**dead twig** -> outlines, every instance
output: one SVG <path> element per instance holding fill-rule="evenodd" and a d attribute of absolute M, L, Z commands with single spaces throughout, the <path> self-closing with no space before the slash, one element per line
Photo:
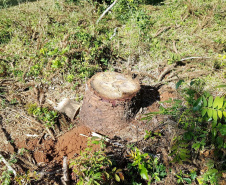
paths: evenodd
<path fill-rule="evenodd" d="M 176 43 L 177 42 L 173 41 L 173 48 L 175 53 L 177 54 L 178 52 L 176 47 Z"/>
<path fill-rule="evenodd" d="M 113 8 L 113 7 L 117 2 L 117 0 L 116 0 L 103 12 L 96 22 L 97 25 L 98 23 L 104 16 L 107 12 Z"/>
<path fill-rule="evenodd" d="M 158 37 L 159 35 L 165 31 L 169 30 L 171 27 L 172 26 L 167 26 L 169 27 L 165 27 L 159 30 L 158 31 L 155 35 L 154 37 Z"/>
<path fill-rule="evenodd" d="M 117 26 L 114 30 L 114 32 L 112 36 L 111 35 L 110 40 L 114 37 L 115 37 L 118 27 Z"/>
<path fill-rule="evenodd" d="M 184 58 L 179 61 L 184 61 L 194 59 L 210 59 L 210 57 L 186 57 L 188 58 Z"/>
<path fill-rule="evenodd" d="M 175 68 L 178 64 L 178 62 L 182 62 L 187 60 L 196 59 L 208 59 L 211 57 L 186 57 L 188 58 L 184 58 L 179 61 L 176 63 L 166 68 L 161 74 L 158 79 L 159 82 L 161 82 L 166 74 L 168 73 Z M 172 81 L 171 79 L 168 79 L 167 82 Z M 175 79 L 173 78 L 172 78 L 173 80 Z"/>
<path fill-rule="evenodd" d="M 16 155 L 16 157 L 22 161 L 23 161 L 23 162 L 26 166 L 24 167 L 28 167 L 30 169 L 31 168 L 35 170 L 39 168 L 37 166 L 26 159 L 19 155 Z"/>
<path fill-rule="evenodd" d="M 158 79 L 158 81 L 162 81 L 165 75 L 171 71 L 172 69 L 173 71 L 173 69 L 177 64 L 176 63 L 166 68 L 161 74 Z"/>
<path fill-rule="evenodd" d="M 52 131 L 47 127 L 46 128 L 47 131 L 54 141 L 56 140 Z"/>

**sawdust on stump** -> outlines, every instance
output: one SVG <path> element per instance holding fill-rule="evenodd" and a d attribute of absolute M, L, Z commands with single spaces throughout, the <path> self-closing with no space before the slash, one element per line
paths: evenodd
<path fill-rule="evenodd" d="M 80 117 L 83 123 L 94 131 L 99 132 L 110 137 L 115 136 L 117 131 L 119 131 L 129 126 L 129 122 L 134 115 L 132 109 L 133 102 L 132 100 L 140 90 L 140 86 L 138 82 L 130 77 L 119 73 L 113 72 L 106 72 L 102 73 L 98 73 L 95 75 L 88 81 L 82 107 L 81 108 Z"/>

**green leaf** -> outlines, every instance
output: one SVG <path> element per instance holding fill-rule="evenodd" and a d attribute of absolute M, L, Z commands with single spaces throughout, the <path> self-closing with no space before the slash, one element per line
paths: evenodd
<path fill-rule="evenodd" d="M 148 172 L 146 168 L 145 168 L 143 164 L 142 163 L 141 168 L 140 175 L 143 179 L 148 180 Z"/>
<path fill-rule="evenodd" d="M 213 102 L 213 108 L 215 108 L 219 105 L 218 104 L 220 97 L 218 95 Z"/>
<path fill-rule="evenodd" d="M 104 172 L 107 178 L 108 180 L 110 176 L 109 174 L 110 173 Z"/>
<path fill-rule="evenodd" d="M 101 180 L 102 173 L 100 172 L 97 173 L 92 176 L 93 179 Z"/>
<path fill-rule="evenodd" d="M 219 130 L 221 134 L 221 135 L 226 136 L 226 125 L 222 125 L 219 129 Z"/>
<path fill-rule="evenodd" d="M 101 157 L 96 161 L 100 162 L 98 161 L 102 161 L 106 158 L 103 156 Z"/>
<path fill-rule="evenodd" d="M 100 142 L 101 141 L 94 140 L 93 139 L 92 144 L 97 144 L 97 146 Z"/>
<path fill-rule="evenodd" d="M 198 150 L 200 147 L 201 146 L 200 143 L 195 143 L 192 145 L 192 149 L 193 148 L 196 150 Z"/>
<path fill-rule="evenodd" d="M 213 96 L 210 96 L 208 102 L 208 107 L 212 107 L 213 103 Z"/>
<path fill-rule="evenodd" d="M 199 111 L 201 109 L 202 105 L 202 97 L 201 97 L 199 98 L 198 98 L 194 104 L 193 109 L 195 111 Z"/>
<path fill-rule="evenodd" d="M 206 96 L 202 96 L 203 104 L 204 107 L 207 107 L 207 101 L 205 97 Z"/>
<path fill-rule="evenodd" d="M 158 177 L 158 173 L 155 173 L 154 179 L 157 181 L 160 181 L 160 178 Z"/>
<path fill-rule="evenodd" d="M 218 86 L 214 87 L 216 88 L 222 88 L 226 87 L 226 85 L 220 85 Z"/>
<path fill-rule="evenodd" d="M 115 172 L 115 180 L 118 182 L 120 182 L 120 178 Z"/>
<path fill-rule="evenodd" d="M 189 184 L 191 184 L 192 180 L 189 178 L 183 178 L 183 180 L 184 180 Z"/>
<path fill-rule="evenodd" d="M 213 108 L 216 108 L 218 105 L 218 109 L 222 108 L 223 104 L 224 97 L 220 98 L 221 97 L 217 96 L 214 101 L 213 104 Z"/>
<path fill-rule="evenodd" d="M 212 118 L 213 112 L 213 110 L 212 109 L 208 109 L 207 112 L 208 116 L 211 118 Z"/>
<path fill-rule="evenodd" d="M 222 147 L 224 142 L 222 137 L 217 137 L 216 142 L 217 140 L 218 147 L 221 148 Z"/>
<path fill-rule="evenodd" d="M 212 133 L 215 138 L 217 134 L 217 131 L 215 127 L 213 130 L 212 128 Z"/>
<path fill-rule="evenodd" d="M 116 173 L 118 173 L 122 171 L 122 169 L 118 169 L 117 171 L 116 169 Z"/>
<path fill-rule="evenodd" d="M 223 114 L 226 119 L 226 111 L 224 111 Z"/>
<path fill-rule="evenodd" d="M 221 97 L 219 101 L 218 108 L 219 109 L 221 109 L 223 106 L 224 101 L 224 97 Z"/>
<path fill-rule="evenodd" d="M 216 122 L 218 118 L 217 114 L 217 111 L 215 110 L 213 110 L 213 118 Z"/>
<path fill-rule="evenodd" d="M 198 176 L 197 175 L 195 171 L 192 171 L 190 175 L 192 180 L 196 180 L 194 179 Z"/>
<path fill-rule="evenodd" d="M 194 83 L 195 85 L 196 80 L 192 80 L 190 83 L 190 85 L 191 87 Z"/>
<path fill-rule="evenodd" d="M 93 183 L 94 185 L 100 185 L 100 183 L 98 183 L 98 182 L 94 180 Z M 92 184 L 92 183 L 91 181 L 90 185 Z"/>
<path fill-rule="evenodd" d="M 179 80 L 176 84 L 176 89 L 178 89 L 180 85 L 185 81 L 183 80 Z"/>
<path fill-rule="evenodd" d="M 212 128 L 215 128 L 217 124 L 217 121 L 213 121 L 212 124 Z"/>
<path fill-rule="evenodd" d="M 203 108 L 201 113 L 202 117 L 204 117 L 208 109 L 207 108 Z"/>
<path fill-rule="evenodd" d="M 218 115 L 221 120 L 222 117 L 222 111 L 218 110 Z"/>
<path fill-rule="evenodd" d="M 116 171 L 117 168 L 115 166 L 112 170 L 112 172 Z"/>

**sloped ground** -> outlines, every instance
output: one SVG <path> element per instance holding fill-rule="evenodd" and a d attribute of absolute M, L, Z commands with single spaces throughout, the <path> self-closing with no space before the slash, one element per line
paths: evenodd
<path fill-rule="evenodd" d="M 160 161 L 167 167 L 167 177 L 157 184 L 178 184 L 178 174 L 182 171 L 185 175 L 192 170 L 196 170 L 198 177 L 207 171 L 205 164 L 207 159 L 218 161 L 212 148 L 205 149 L 193 154 L 195 160 L 181 164 L 170 163 L 174 159 L 169 154 L 174 143 L 174 136 L 185 131 L 178 129 L 178 124 L 175 119 L 168 115 L 154 115 L 150 121 L 140 121 L 145 113 L 160 111 L 159 106 L 170 107 L 171 103 L 160 103 L 170 98 L 175 99 L 183 99 L 175 90 L 175 83 L 182 79 L 188 82 L 192 79 L 201 78 L 205 88 L 215 96 L 225 96 L 225 88 L 217 89 L 213 87 L 226 83 L 225 53 L 226 49 L 226 29 L 225 25 L 226 5 L 224 1 L 164 1 L 160 4 L 140 3 L 139 10 L 130 2 L 118 4 L 96 25 L 96 21 L 102 12 L 107 8 L 107 4 L 96 4 L 92 1 L 81 1 L 77 3 L 67 3 L 63 1 L 42 1 L 26 3 L 0 10 L 0 90 L 0 152 L 8 160 L 15 154 L 18 162 L 12 165 L 18 173 L 25 174 L 29 169 L 32 180 L 34 171 L 46 173 L 37 181 L 31 181 L 35 184 L 60 184 L 62 157 L 67 154 L 70 159 L 86 147 L 87 138 L 78 134 L 90 135 L 91 130 L 80 125 L 79 118 L 72 121 L 63 114 L 58 113 L 54 126 L 49 129 L 45 128 L 46 121 L 31 111 L 33 105 L 40 107 L 45 107 L 52 111 L 54 106 L 64 98 L 71 98 L 81 104 L 84 94 L 86 80 L 99 71 L 109 70 L 125 73 L 134 77 L 138 78 L 143 87 L 141 90 L 139 110 L 132 124 L 134 129 L 134 139 L 131 144 L 116 138 L 116 142 L 122 142 L 125 146 L 133 144 L 143 152 L 148 152 L 158 156 Z M 143 140 L 146 130 L 162 134 L 148 140 Z M 122 167 L 125 162 L 124 158 L 130 147 L 126 147 L 119 152 Z M 117 154 L 118 147 L 108 146 L 108 152 Z M 224 184 L 225 172 L 224 170 L 219 183 Z M 195 179 L 192 184 L 201 184 Z M 2 173 L 5 168 L 0 168 Z"/>

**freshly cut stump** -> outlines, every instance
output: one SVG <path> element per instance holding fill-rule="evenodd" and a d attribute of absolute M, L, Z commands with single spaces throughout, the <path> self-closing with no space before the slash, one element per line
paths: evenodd
<path fill-rule="evenodd" d="M 140 86 L 138 81 L 134 80 L 129 76 L 114 72 L 105 72 L 101 73 L 98 73 L 91 78 L 87 83 L 85 96 L 83 102 L 80 113 L 80 117 L 83 123 L 90 128 L 95 131 L 111 137 L 115 136 L 117 132 L 128 126 L 131 119 L 134 115 L 132 109 L 133 102 L 132 100 L 140 90 Z"/>

